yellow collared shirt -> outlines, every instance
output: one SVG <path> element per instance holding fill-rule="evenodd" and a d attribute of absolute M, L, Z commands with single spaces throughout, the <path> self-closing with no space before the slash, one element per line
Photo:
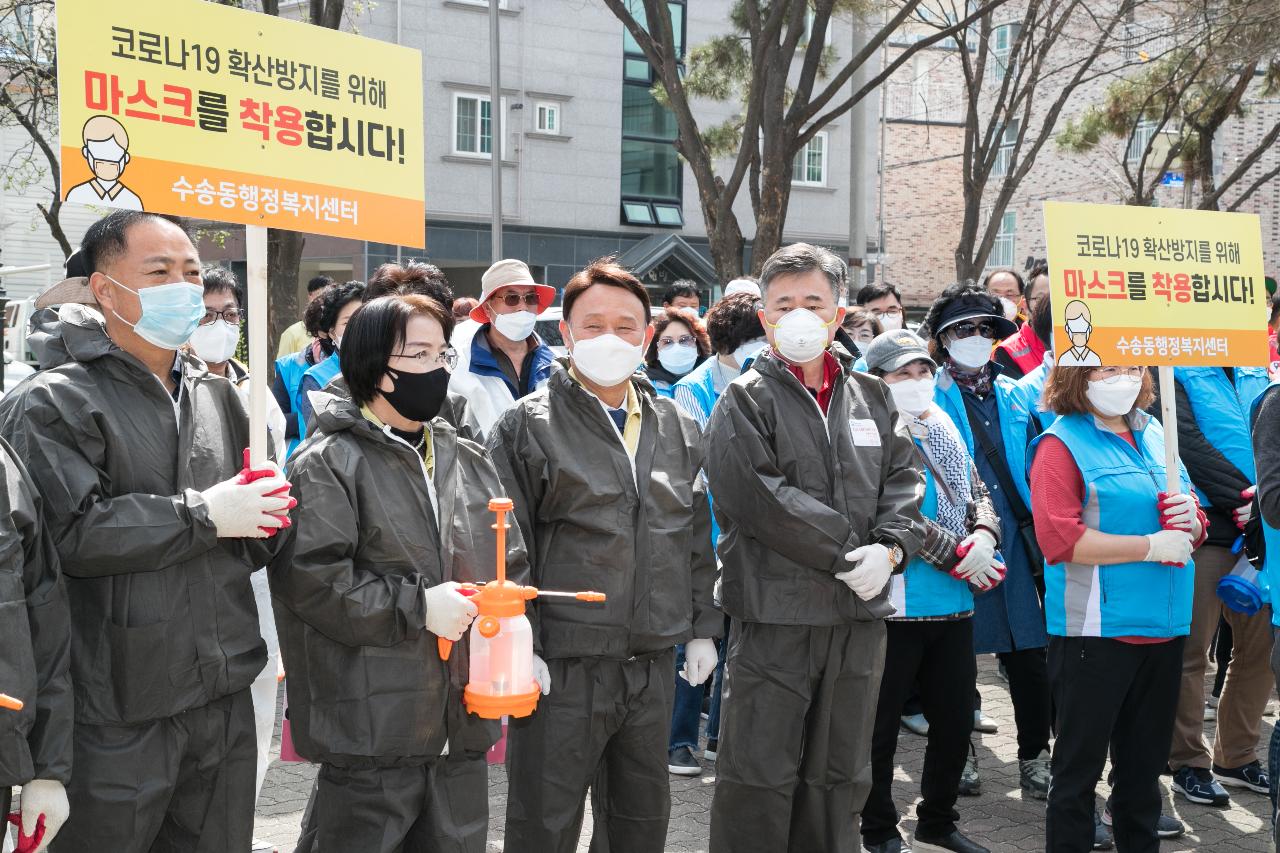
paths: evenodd
<path fill-rule="evenodd" d="M 642 411 L 636 391 L 633 383 L 629 381 L 627 388 L 626 404 L 627 415 L 622 435 L 622 441 L 629 455 L 634 459 L 638 446 L 642 423 Z M 570 378 L 599 401 L 603 409 L 610 408 L 584 385 L 572 366 L 569 371 Z"/>

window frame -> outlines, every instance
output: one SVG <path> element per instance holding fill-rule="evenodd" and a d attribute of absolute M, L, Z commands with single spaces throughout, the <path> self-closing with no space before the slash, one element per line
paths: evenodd
<path fill-rule="evenodd" d="M 492 153 L 479 150 L 483 138 L 481 129 L 482 117 L 482 104 L 491 104 L 490 94 L 456 90 L 451 90 L 452 110 L 450 151 L 453 156 L 486 160 L 491 159 Z M 475 135 L 476 141 L 476 150 L 472 151 L 460 148 L 458 135 L 459 102 L 464 99 L 476 101 Z M 501 129 L 502 143 L 501 157 L 505 160 L 508 156 L 507 138 L 509 134 L 505 120 Z M 505 96 L 500 98 L 499 108 L 505 118 L 509 114 L 508 100 Z M 492 150 L 492 105 L 491 108 L 491 124 L 490 129 Z"/>
<path fill-rule="evenodd" d="M 536 101 L 534 107 L 534 120 L 535 132 L 548 135 L 560 135 L 562 131 L 562 104 L 550 101 Z M 544 111 L 546 115 L 554 117 L 551 128 L 543 126 Z"/>
<path fill-rule="evenodd" d="M 1125 164 L 1131 168 L 1136 168 L 1141 162 L 1147 147 L 1156 134 L 1159 123 L 1157 120 L 1143 118 L 1136 123 L 1127 143 L 1125 155 Z"/>
<path fill-rule="evenodd" d="M 1017 211 L 1006 210 L 1001 217 L 1001 223 L 994 240 L 986 265 L 989 269 L 1013 266 L 1016 253 L 1017 229 Z"/>
<path fill-rule="evenodd" d="M 989 75 L 993 83 L 1002 83 L 1012 66 L 1010 61 L 1014 46 L 1017 44 L 1021 29 L 1021 23 L 1017 20 L 994 26 L 991 33 L 990 58 Z M 997 46 L 1003 33 L 1007 36 L 1007 42 L 1003 50 Z"/>
<path fill-rule="evenodd" d="M 1001 135 L 991 170 L 990 177 L 995 178 L 1005 178 L 1008 173 L 1009 162 L 1012 158 L 1014 150 L 1017 146 L 1020 132 L 1020 119 L 1015 117 L 1010 119 Z"/>
<path fill-rule="evenodd" d="M 797 152 L 796 156 L 804 170 L 804 180 L 799 178 L 795 169 L 795 160 L 793 160 L 793 168 L 792 185 L 799 187 L 815 187 L 824 188 L 828 186 L 829 144 L 829 132 L 820 130 L 801 150 Z M 815 141 L 820 141 L 821 147 L 820 179 L 816 182 L 808 179 L 808 156 L 810 145 Z"/>

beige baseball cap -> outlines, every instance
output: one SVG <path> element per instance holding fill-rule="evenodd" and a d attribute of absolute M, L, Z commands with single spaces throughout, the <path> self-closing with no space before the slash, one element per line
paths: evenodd
<path fill-rule="evenodd" d="M 526 287 L 531 286 L 536 288 L 539 301 L 538 314 L 542 313 L 554 303 L 556 295 L 556 288 L 535 281 L 527 264 L 517 259 L 504 259 L 493 264 L 482 276 L 482 291 L 479 304 L 470 312 L 470 318 L 480 323 L 489 323 L 489 316 L 485 311 L 484 306 L 494 292 L 503 287 L 516 286 Z"/>
<path fill-rule="evenodd" d="M 37 294 L 34 307 L 38 309 L 66 304 L 79 304 L 96 306 L 97 302 L 89 286 L 89 272 L 80 251 L 76 250 L 66 261 L 66 277 L 62 280 L 50 285 Z"/>

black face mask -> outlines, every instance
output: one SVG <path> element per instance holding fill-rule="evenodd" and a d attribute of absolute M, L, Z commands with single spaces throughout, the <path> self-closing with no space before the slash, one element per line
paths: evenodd
<path fill-rule="evenodd" d="M 439 412 L 448 392 L 450 372 L 442 367 L 423 373 L 400 372 L 388 368 L 387 374 L 393 380 L 393 390 L 380 392 L 389 404 L 402 416 L 412 421 L 423 422 L 431 421 Z"/>

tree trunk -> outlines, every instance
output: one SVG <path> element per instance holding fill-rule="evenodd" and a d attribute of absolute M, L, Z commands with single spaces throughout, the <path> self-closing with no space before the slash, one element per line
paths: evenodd
<path fill-rule="evenodd" d="M 776 157 L 767 159 L 761 174 L 760 211 L 756 219 L 756 231 L 752 246 L 752 273 L 758 276 L 766 260 L 781 247 L 791 186 L 790 161 Z"/>
<path fill-rule="evenodd" d="M 272 353 L 281 333 L 300 318 L 298 294 L 299 276 L 299 267 L 306 239 L 302 233 L 273 228 L 268 230 L 268 330 L 269 348 Z"/>

